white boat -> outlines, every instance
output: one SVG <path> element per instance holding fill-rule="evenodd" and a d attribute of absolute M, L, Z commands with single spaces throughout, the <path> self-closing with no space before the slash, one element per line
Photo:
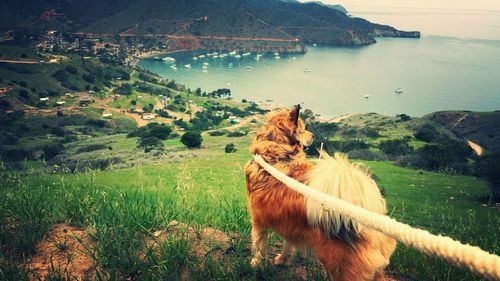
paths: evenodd
<path fill-rule="evenodd" d="M 241 58 L 241 55 L 237 54 L 238 55 L 233 56 L 238 59 Z"/>
<path fill-rule="evenodd" d="M 183 66 L 186 68 L 191 68 L 192 67 L 191 64 L 187 64 Z"/>
<path fill-rule="evenodd" d="M 203 65 L 204 66 L 208 66 L 210 64 L 208 62 L 204 62 Z"/>
<path fill-rule="evenodd" d="M 276 53 L 275 51 L 274 56 L 280 56 L 280 55 L 277 51 Z"/>
<path fill-rule="evenodd" d="M 165 57 L 161 59 L 165 62 L 168 62 L 172 63 L 176 61 L 175 58 L 171 57 Z"/>
<path fill-rule="evenodd" d="M 202 71 L 203 73 L 207 73 L 208 71 L 205 67 Z"/>
<path fill-rule="evenodd" d="M 198 60 L 198 58 L 199 57 L 195 56 L 194 55 L 193 60 Z"/>
<path fill-rule="evenodd" d="M 218 58 L 220 57 L 217 55 L 214 55 L 211 57 L 215 59 Z"/>
<path fill-rule="evenodd" d="M 244 53 L 242 56 L 245 57 L 249 56 L 252 54 L 249 52 Z"/>
<path fill-rule="evenodd" d="M 315 47 L 318 45 L 315 43 L 312 45 Z"/>
<path fill-rule="evenodd" d="M 231 51 L 229 54 L 229 55 L 234 56 L 238 53 L 235 51 Z"/>
<path fill-rule="evenodd" d="M 280 56 L 275 56 L 275 59 L 280 59 Z"/>
<path fill-rule="evenodd" d="M 305 67 L 304 72 L 308 73 L 312 71 L 308 68 L 306 68 Z"/>
<path fill-rule="evenodd" d="M 292 57 L 292 60 L 296 60 L 297 58 L 296 57 Z"/>
<path fill-rule="evenodd" d="M 395 93 L 398 94 L 398 95 L 403 93 L 403 90 L 400 88 L 399 88 L 395 90 Z"/>
<path fill-rule="evenodd" d="M 365 95 L 364 98 L 366 99 L 370 98 L 370 95 Z"/>
<path fill-rule="evenodd" d="M 234 64 L 233 63 L 229 63 L 228 68 L 233 68 Z"/>
<path fill-rule="evenodd" d="M 251 66 L 247 66 L 246 65 L 245 69 L 249 70 L 253 68 Z"/>
<path fill-rule="evenodd" d="M 206 57 L 204 56 L 206 55 L 201 55 L 197 57 L 201 59 Z"/>

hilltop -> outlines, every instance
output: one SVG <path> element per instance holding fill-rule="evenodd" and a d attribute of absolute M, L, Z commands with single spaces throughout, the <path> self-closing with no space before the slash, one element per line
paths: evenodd
<path fill-rule="evenodd" d="M 405 37 L 419 37 L 421 33 L 400 31 L 390 26 L 375 24 L 360 18 L 349 17 L 344 11 L 317 2 L 299 3 L 291 1 L 269 0 L 204 0 L 168 1 L 152 0 L 132 1 L 128 0 L 110 1 L 100 1 L 94 0 L 69 2 L 61 0 L 39 1 L 21 0 L 19 1 L 1 1 L 0 24 L 2 31 L 21 35 L 32 34 L 36 35 L 48 30 L 56 30 L 69 33 L 78 33 L 89 36 L 119 36 L 122 41 L 147 40 L 158 40 L 164 43 L 169 40 L 188 41 L 190 45 L 203 45 L 229 49 L 240 46 L 250 48 L 265 48 L 269 42 L 279 42 L 283 46 L 296 46 L 299 41 L 303 43 L 318 43 L 341 46 L 365 45 L 375 43 L 375 37 L 380 36 Z"/>

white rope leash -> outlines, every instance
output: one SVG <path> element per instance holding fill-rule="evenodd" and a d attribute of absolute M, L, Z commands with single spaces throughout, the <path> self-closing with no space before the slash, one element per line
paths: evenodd
<path fill-rule="evenodd" d="M 371 212 L 367 210 L 332 196 L 322 193 L 303 184 L 287 176 L 269 164 L 259 155 L 254 155 L 254 160 L 274 177 L 292 189 L 302 194 L 307 197 L 315 200 L 328 206 L 332 211 L 337 212 L 366 226 L 379 231 L 409 246 L 413 247 L 430 255 L 435 255 L 441 257 L 450 262 L 493 280 L 500 280 L 500 257 L 482 250 L 478 247 L 463 244 L 460 242 L 444 236 L 431 234 L 427 231 L 413 228 L 406 224 L 398 222 L 390 217 Z"/>

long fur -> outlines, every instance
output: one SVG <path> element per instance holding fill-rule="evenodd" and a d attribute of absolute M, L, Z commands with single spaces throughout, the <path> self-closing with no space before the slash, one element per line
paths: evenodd
<path fill-rule="evenodd" d="M 382 197 L 379 189 L 366 168 L 359 164 L 349 162 L 347 156 L 343 154 L 337 153 L 332 157 L 322 150 L 320 153 L 321 158 L 315 166 L 308 174 L 308 185 L 312 188 L 326 194 L 332 195 L 339 198 L 366 209 L 381 214 L 385 214 L 386 210 L 385 201 Z M 351 243 L 356 239 L 363 230 L 363 226 L 358 223 L 331 211 L 320 203 L 311 199 L 306 199 L 306 209 L 308 221 L 311 226 L 321 228 L 329 236 L 337 236 L 346 242 Z"/>
<path fill-rule="evenodd" d="M 389 264 L 389 259 L 395 248 L 396 241 L 372 229 L 363 227 L 336 214 L 327 213 L 317 202 L 310 201 L 300 194 L 290 189 L 270 175 L 255 162 L 251 161 L 245 166 L 248 205 L 252 223 L 252 244 L 254 255 L 251 265 L 256 266 L 266 258 L 267 232 L 270 228 L 287 239 L 282 253 L 274 260 L 281 263 L 286 256 L 293 252 L 291 248 L 298 247 L 312 250 L 335 280 L 352 281 L 385 280 L 383 269 Z M 306 131 L 303 122 L 298 116 L 300 108 L 296 107 L 289 112 L 281 112 L 271 115 L 261 131 L 257 135 L 250 147 L 251 153 L 261 155 L 265 161 L 292 178 L 315 188 L 379 213 L 385 213 L 385 203 L 374 181 L 369 177 L 369 173 L 360 166 L 349 163 L 346 157 L 339 155 L 332 157 L 323 154 L 323 159 L 315 167 L 306 158 L 303 148 L 303 144 L 310 144 L 312 134 Z"/>

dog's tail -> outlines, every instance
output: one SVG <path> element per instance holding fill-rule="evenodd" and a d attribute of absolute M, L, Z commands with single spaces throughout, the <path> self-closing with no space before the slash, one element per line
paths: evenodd
<path fill-rule="evenodd" d="M 326 194 L 334 196 L 371 211 L 381 214 L 386 214 L 386 209 L 385 201 L 383 198 L 377 185 L 366 168 L 360 164 L 350 163 L 346 155 L 337 153 L 332 157 L 325 152 L 321 151 L 321 158 L 317 164 L 308 175 L 308 185 L 313 188 Z M 350 244 L 354 243 L 358 238 L 363 229 L 363 226 L 354 221 L 328 210 L 328 206 L 324 206 L 320 203 L 311 199 L 306 199 L 306 211 L 309 224 L 314 227 L 318 227 L 330 237 L 337 237 Z"/>

